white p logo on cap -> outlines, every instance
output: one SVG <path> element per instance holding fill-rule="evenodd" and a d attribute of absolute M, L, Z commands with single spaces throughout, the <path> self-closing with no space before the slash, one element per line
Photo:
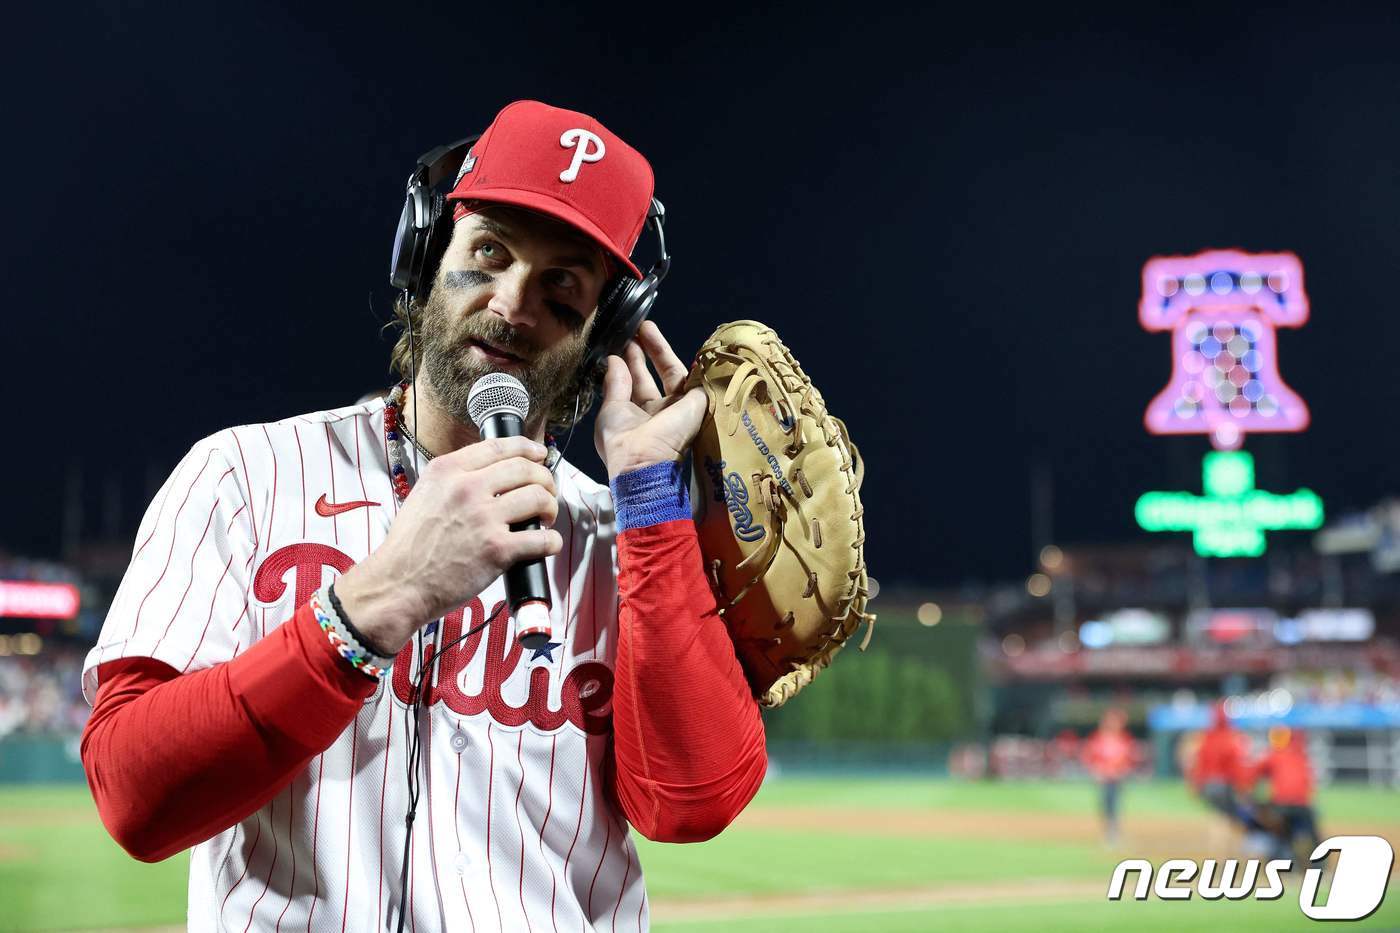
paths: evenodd
<path fill-rule="evenodd" d="M 591 163 L 600 161 L 604 157 L 606 150 L 603 140 L 596 134 L 580 128 L 566 130 L 560 137 L 560 145 L 565 148 L 574 148 L 575 150 L 570 166 L 559 175 L 560 182 L 571 183 L 576 180 L 582 164 L 586 162 Z"/>

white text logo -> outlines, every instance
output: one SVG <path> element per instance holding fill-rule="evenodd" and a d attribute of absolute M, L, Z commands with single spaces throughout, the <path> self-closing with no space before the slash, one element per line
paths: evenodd
<path fill-rule="evenodd" d="M 1188 859 L 1169 859 L 1156 868 L 1146 859 L 1125 859 L 1115 867 L 1107 892 L 1108 900 L 1121 901 L 1130 873 L 1137 872 L 1131 896 L 1135 900 L 1146 900 L 1150 892 L 1162 900 L 1189 900 L 1195 892 L 1204 900 L 1274 900 L 1285 894 L 1282 873 L 1292 869 L 1292 860 L 1278 859 L 1261 863 L 1257 858 L 1241 862 L 1235 859 L 1195 861 Z M 1298 904 L 1304 915 L 1315 920 L 1359 920 L 1371 915 L 1384 899 L 1394 855 L 1388 840 L 1375 836 L 1335 836 L 1324 841 L 1311 852 L 1310 861 L 1324 860 L 1334 851 L 1339 855 L 1324 904 L 1316 904 L 1324 868 L 1310 866 L 1304 874 Z"/>

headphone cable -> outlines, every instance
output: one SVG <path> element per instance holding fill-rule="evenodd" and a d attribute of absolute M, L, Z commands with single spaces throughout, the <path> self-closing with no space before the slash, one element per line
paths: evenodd
<path fill-rule="evenodd" d="M 421 742 L 422 702 L 425 680 L 431 670 L 435 668 L 442 653 L 478 633 L 489 625 L 492 619 L 487 619 L 433 653 L 431 664 L 422 664 L 423 651 L 422 630 L 416 633 L 420 670 L 410 692 L 410 699 L 405 709 L 405 732 L 408 733 L 410 716 L 412 723 L 412 735 L 407 754 L 407 781 L 409 804 L 405 816 L 405 837 L 400 876 L 400 908 L 397 933 L 403 933 L 407 912 L 406 907 L 411 907 L 408 898 L 408 877 L 412 847 L 411 840 L 420 791 L 419 766 L 421 755 Z"/>

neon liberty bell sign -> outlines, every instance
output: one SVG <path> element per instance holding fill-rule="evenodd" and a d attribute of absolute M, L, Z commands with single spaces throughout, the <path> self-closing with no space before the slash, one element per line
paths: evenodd
<path fill-rule="evenodd" d="M 1253 456 L 1239 449 L 1248 433 L 1304 431 L 1310 421 L 1307 405 L 1279 376 L 1276 348 L 1276 327 L 1301 327 L 1310 315 L 1300 260 L 1291 253 L 1252 254 L 1234 250 L 1215 250 L 1187 257 L 1155 257 L 1144 265 L 1139 317 L 1146 330 L 1172 332 L 1173 370 L 1169 384 L 1149 404 L 1144 421 L 1153 434 L 1207 434 L 1217 451 L 1204 456 L 1202 495 L 1184 492 L 1148 492 L 1139 498 L 1135 510 L 1138 523 L 1146 531 L 1192 531 L 1195 549 L 1203 556 L 1257 556 L 1265 552 L 1265 531 L 1320 528 L 1324 517 L 1321 500 L 1308 488 L 1280 495 L 1255 488 Z"/>

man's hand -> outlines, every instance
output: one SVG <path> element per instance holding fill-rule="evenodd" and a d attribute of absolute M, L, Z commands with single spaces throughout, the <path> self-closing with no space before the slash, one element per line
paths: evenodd
<path fill-rule="evenodd" d="M 552 526 L 557 514 L 557 494 L 552 474 L 543 464 L 547 449 L 529 438 L 513 437 L 477 442 L 429 461 L 381 545 L 336 582 L 336 593 L 353 624 L 379 650 L 395 655 L 420 627 L 474 598 L 514 564 L 558 553 L 562 546 L 562 536 L 551 527 L 511 532 L 509 524 L 538 518 L 543 525 Z"/>
<path fill-rule="evenodd" d="M 655 324 L 647 320 L 626 347 L 622 357 L 609 356 L 602 405 L 596 420 L 595 443 L 611 479 L 629 471 L 657 463 L 680 460 L 701 426 L 707 408 L 704 392 L 698 388 L 682 393 L 689 369 L 679 360 Z M 648 357 L 659 375 L 664 392 L 647 369 Z"/>

